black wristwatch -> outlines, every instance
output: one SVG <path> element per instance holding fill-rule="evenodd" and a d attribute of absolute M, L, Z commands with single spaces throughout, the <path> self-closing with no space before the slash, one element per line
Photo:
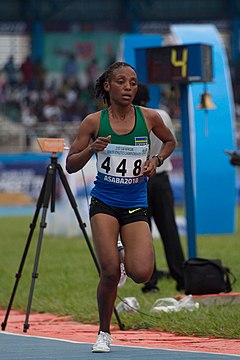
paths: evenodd
<path fill-rule="evenodd" d="M 162 156 L 160 156 L 157 154 L 152 157 L 155 158 L 155 156 L 158 160 L 158 164 L 157 167 L 160 167 L 164 162 L 164 158 L 163 160 Z"/>

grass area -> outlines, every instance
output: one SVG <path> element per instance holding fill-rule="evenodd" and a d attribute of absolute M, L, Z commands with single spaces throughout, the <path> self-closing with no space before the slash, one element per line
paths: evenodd
<path fill-rule="evenodd" d="M 58 315 L 69 315 L 76 321 L 87 323 L 98 323 L 98 317 L 96 299 L 96 289 L 98 281 L 98 273 L 84 238 L 80 237 L 69 238 L 48 236 L 44 234 L 38 269 L 39 276 L 36 280 L 31 310 L 37 312 L 48 312 Z M 163 297 L 173 297 L 180 294 L 175 290 L 175 281 L 165 278 L 159 281 L 160 292 L 156 294 L 142 294 L 140 285 L 133 283 L 129 278 L 124 286 L 119 291 L 119 297 L 135 296 L 140 304 L 140 313 L 119 313 L 121 320 L 127 329 L 131 328 L 138 329 L 144 328 L 172 332 L 177 334 L 231 338 L 240 338 L 240 305 L 202 306 L 198 309 L 191 312 L 184 310 L 177 313 L 151 313 L 150 309 L 156 300 Z M 19 268 L 29 231 L 29 226 L 32 220 L 30 217 L 20 217 L 16 218 L 0 218 L 1 235 L 0 240 L 0 271 L 1 275 L 0 298 L 0 307 L 6 310 L 15 280 L 15 274 Z M 198 236 L 197 241 L 198 256 L 206 258 L 219 258 L 225 266 L 229 267 L 238 279 L 233 286 L 233 292 L 240 292 L 240 272 L 239 259 L 240 247 L 239 228 L 236 234 L 209 236 Z M 13 304 L 13 308 L 26 311 L 32 277 L 39 227 L 38 223 L 29 250 Z M 167 269 L 165 258 L 160 240 L 156 239 L 154 241 L 157 257 L 157 265 L 159 269 Z M 186 238 L 182 236 L 182 242 L 185 253 L 187 254 Z M 112 323 L 117 323 L 115 316 L 113 315 Z M 118 297 L 116 304 L 120 301 Z"/>

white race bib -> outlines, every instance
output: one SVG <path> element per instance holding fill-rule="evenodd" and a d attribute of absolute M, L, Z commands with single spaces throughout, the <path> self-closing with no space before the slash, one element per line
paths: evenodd
<path fill-rule="evenodd" d="M 98 160 L 97 167 L 99 175 L 104 177 L 107 175 L 108 177 L 125 178 L 134 178 L 143 176 L 143 167 L 147 159 L 149 145 L 139 146 L 127 145 L 109 144 L 104 151 L 98 153 Z"/>

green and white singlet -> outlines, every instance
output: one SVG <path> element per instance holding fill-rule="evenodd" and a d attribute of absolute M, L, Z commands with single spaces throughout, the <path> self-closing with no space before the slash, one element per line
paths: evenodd
<path fill-rule="evenodd" d="M 111 142 L 104 151 L 97 153 L 97 175 L 91 195 L 102 201 L 108 205 L 122 208 L 147 207 L 147 177 L 142 175 L 143 167 L 149 153 L 150 142 L 148 130 L 140 107 L 134 105 L 135 113 L 135 125 L 133 129 L 130 133 L 122 135 L 116 134 L 112 129 L 109 120 L 108 113 L 108 109 L 102 109 L 98 137 L 106 137 L 111 134 Z"/>

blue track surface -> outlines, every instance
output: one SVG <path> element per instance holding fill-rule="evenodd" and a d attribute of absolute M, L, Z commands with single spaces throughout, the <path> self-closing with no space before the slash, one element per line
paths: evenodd
<path fill-rule="evenodd" d="M 91 344 L 81 343 L 77 343 L 52 339 L 33 337 L 21 335 L 14 335 L 6 333 L 0 333 L 0 360 L 81 360 L 79 359 L 87 360 L 102 357 L 104 356 L 109 359 L 118 360 L 126 359 L 131 360 L 137 359 L 139 360 L 143 359 L 178 360 L 201 360 L 205 359 L 212 360 L 234 360 L 240 356 L 236 355 L 225 355 L 205 353 L 166 350 L 156 349 L 151 349 L 122 346 L 111 346 L 111 352 L 107 354 L 95 354 L 91 353 Z"/>

